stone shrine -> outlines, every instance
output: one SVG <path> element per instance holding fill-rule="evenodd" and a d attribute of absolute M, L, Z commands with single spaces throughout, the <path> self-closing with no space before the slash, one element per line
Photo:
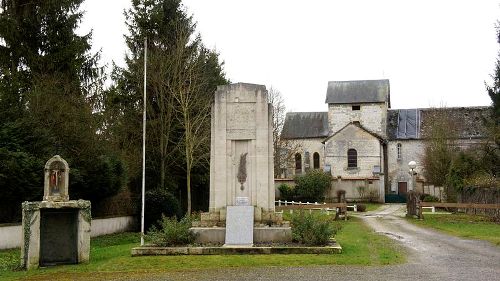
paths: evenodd
<path fill-rule="evenodd" d="M 35 202 L 22 202 L 22 219 L 23 233 L 21 249 L 21 264 L 23 268 L 29 269 L 60 264 L 72 264 L 88 262 L 90 254 L 90 244 L 91 206 L 90 201 L 82 200 L 69 200 L 68 186 L 69 180 L 69 167 L 66 161 L 57 155 L 47 161 L 45 168 L 44 191 L 43 201 Z"/>
<path fill-rule="evenodd" d="M 273 160 L 273 118 L 272 105 L 268 103 L 266 86 L 243 83 L 237 83 L 228 85 L 218 86 L 211 114 L 210 191 L 209 212 L 201 214 L 201 222 L 195 224 L 194 232 L 198 233 L 198 242 L 223 242 L 227 245 L 250 245 L 254 242 L 285 241 L 291 240 L 291 230 L 289 226 L 283 226 L 282 213 L 275 213 L 275 198 Z"/>

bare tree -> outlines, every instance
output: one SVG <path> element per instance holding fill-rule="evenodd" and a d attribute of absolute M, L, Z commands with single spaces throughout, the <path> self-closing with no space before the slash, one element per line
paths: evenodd
<path fill-rule="evenodd" d="M 281 175 L 282 158 L 281 156 L 283 148 L 281 144 L 280 137 L 283 127 L 285 119 L 286 109 L 283 97 L 280 91 L 276 89 L 271 86 L 268 92 L 268 102 L 272 104 L 273 108 L 273 131 L 274 163 L 274 173 L 275 177 Z"/>
<path fill-rule="evenodd" d="M 156 48 L 150 51 L 149 67 L 148 87 L 151 97 L 148 101 L 149 125 L 151 128 L 148 133 L 151 137 L 150 141 L 154 143 L 153 149 L 158 153 L 159 158 L 160 182 L 159 184 L 161 188 L 165 187 L 167 164 L 168 160 L 172 154 L 173 149 L 169 146 L 171 141 L 171 133 L 175 130 L 174 113 L 174 97 L 168 87 L 170 77 L 168 74 L 171 68 L 169 64 L 173 61 L 169 57 L 170 50 L 164 50 Z"/>
<path fill-rule="evenodd" d="M 208 163 L 209 156 L 210 130 L 210 115 L 212 95 L 206 91 L 207 87 L 207 82 L 205 78 L 204 71 L 205 60 L 209 51 L 202 46 L 196 46 L 196 43 L 188 45 L 190 39 L 188 35 L 184 35 L 180 33 L 173 51 L 172 61 L 170 70 L 172 79 L 169 83 L 169 90 L 175 102 L 175 111 L 183 133 L 182 139 L 179 143 L 179 149 L 184 155 L 184 166 L 186 173 L 187 205 L 187 214 L 191 214 L 191 172 L 193 167 L 201 163 Z"/>
<path fill-rule="evenodd" d="M 425 145 L 425 149 L 423 159 L 424 175 L 426 180 L 437 186 L 444 186 L 448 200 L 453 200 L 455 193 L 452 188 L 446 186 L 446 179 L 450 169 L 453 160 L 456 155 L 457 148 L 455 143 L 457 135 L 457 126 L 445 108 L 438 108 L 440 109 L 429 110 L 424 112 L 423 135 L 426 140 Z"/>
<path fill-rule="evenodd" d="M 283 174 L 287 177 L 289 171 L 294 169 L 294 160 L 295 154 L 301 150 L 302 146 L 300 141 L 289 139 L 285 139 L 280 136 L 285 122 L 286 114 L 286 108 L 283 96 L 280 91 L 271 86 L 268 92 L 268 102 L 272 104 L 273 108 L 273 135 L 274 157 L 274 174 L 276 178 Z"/>

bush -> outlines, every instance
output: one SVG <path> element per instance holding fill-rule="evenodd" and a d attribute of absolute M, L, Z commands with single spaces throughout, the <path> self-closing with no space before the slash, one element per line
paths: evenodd
<path fill-rule="evenodd" d="M 332 220 L 328 215 L 315 212 L 311 213 L 307 212 L 300 212 L 293 215 L 291 220 L 292 224 L 292 236 L 294 241 L 304 244 L 313 246 L 326 245 L 330 240 L 330 238 L 334 237 L 341 228 L 341 224 L 334 224 Z"/>
<path fill-rule="evenodd" d="M 366 212 L 366 205 L 362 204 L 357 204 L 357 211 L 360 212 Z"/>
<path fill-rule="evenodd" d="M 294 196 L 294 189 L 289 185 L 284 183 L 280 185 L 279 185 L 278 189 L 280 192 L 280 199 L 288 200 L 292 200 Z"/>
<path fill-rule="evenodd" d="M 196 237 L 194 233 L 190 230 L 192 223 L 191 218 L 187 216 L 182 218 L 179 222 L 175 217 L 170 217 L 162 216 L 162 219 L 157 223 L 161 226 L 158 229 L 154 224 L 150 229 L 147 235 L 146 234 L 146 239 L 154 245 L 163 247 L 168 246 L 189 245 L 187 244 L 193 243 Z"/>
<path fill-rule="evenodd" d="M 423 198 L 422 201 L 425 202 L 438 202 L 440 201 L 439 198 L 436 197 L 431 195 L 426 194 Z"/>
<path fill-rule="evenodd" d="M 161 221 L 163 215 L 170 217 L 177 217 L 179 218 L 183 216 L 181 208 L 179 203 L 177 199 L 170 193 L 164 190 L 160 189 L 155 189 L 146 192 L 145 213 L 145 226 L 147 230 L 154 224 Z"/>
<path fill-rule="evenodd" d="M 330 187 L 331 175 L 320 170 L 313 170 L 308 173 L 304 175 L 295 177 L 295 184 L 296 182 L 295 190 L 295 194 L 299 200 L 312 202 L 324 200 L 326 190 Z"/>
<path fill-rule="evenodd" d="M 370 189 L 368 193 L 368 196 L 369 202 L 374 203 L 374 202 L 378 202 L 380 195 L 379 191 L 375 189 Z"/>
<path fill-rule="evenodd" d="M 360 199 L 365 199 L 367 196 L 367 187 L 365 186 L 357 186 L 357 188 L 356 188 L 359 195 Z"/>

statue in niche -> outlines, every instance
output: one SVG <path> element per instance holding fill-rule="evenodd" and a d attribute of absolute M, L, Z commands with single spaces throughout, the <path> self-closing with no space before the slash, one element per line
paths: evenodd
<path fill-rule="evenodd" d="M 243 185 L 246 181 L 247 176 L 246 163 L 246 158 L 248 153 L 242 153 L 240 156 L 240 160 L 239 164 L 237 177 L 240 184 L 241 184 L 240 189 L 240 190 L 244 190 L 244 185 Z"/>
<path fill-rule="evenodd" d="M 58 195 L 60 194 L 62 185 L 64 185 L 64 166 L 61 162 L 57 161 L 53 162 L 50 166 L 50 195 Z"/>

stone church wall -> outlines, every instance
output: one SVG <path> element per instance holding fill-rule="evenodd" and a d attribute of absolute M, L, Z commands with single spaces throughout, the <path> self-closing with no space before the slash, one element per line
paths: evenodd
<path fill-rule="evenodd" d="M 352 104 L 329 104 L 328 117 L 330 135 L 337 132 L 350 122 L 358 121 L 367 129 L 383 137 L 387 136 L 386 134 L 387 107 L 385 103 L 364 103 L 360 105 L 360 110 L 352 110 Z"/>

